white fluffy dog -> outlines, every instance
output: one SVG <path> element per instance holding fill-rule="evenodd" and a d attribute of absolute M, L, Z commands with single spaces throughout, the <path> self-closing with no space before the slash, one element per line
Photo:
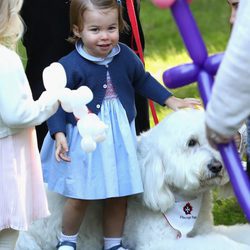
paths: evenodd
<path fill-rule="evenodd" d="M 144 194 L 129 198 L 123 244 L 137 250 L 193 250 L 197 249 L 210 250 L 245 250 L 250 249 L 249 233 L 250 229 L 248 225 L 243 225 L 228 227 L 213 227 L 211 211 L 212 203 L 210 195 L 211 188 L 223 185 L 229 181 L 225 170 L 221 163 L 219 154 L 209 146 L 205 136 L 204 112 L 199 110 L 181 110 L 171 114 L 151 130 L 142 134 L 139 138 L 138 147 L 138 154 L 144 186 Z M 64 198 L 57 194 L 48 192 L 48 197 L 51 214 L 49 218 L 38 221 L 31 226 L 29 232 L 21 233 L 17 246 L 17 250 L 54 250 L 57 243 L 57 236 L 60 231 L 62 211 L 64 203 Z M 96 202 L 89 207 L 84 221 L 81 227 L 77 246 L 79 250 L 100 250 L 102 246 L 102 202 Z"/>

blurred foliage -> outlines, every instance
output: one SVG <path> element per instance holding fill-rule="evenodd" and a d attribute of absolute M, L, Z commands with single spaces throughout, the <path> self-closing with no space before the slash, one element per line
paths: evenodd
<path fill-rule="evenodd" d="M 177 27 L 172 17 L 170 9 L 159 9 L 152 4 L 150 0 L 141 0 L 141 21 L 142 23 L 146 41 L 145 57 L 150 58 L 155 57 L 158 61 L 159 59 L 168 60 L 170 55 L 175 55 L 177 61 L 181 61 L 182 57 L 187 58 L 186 52 L 181 38 L 178 32 Z M 193 0 L 192 4 L 190 4 L 190 8 L 196 21 L 204 41 L 207 46 L 209 53 L 215 53 L 224 50 L 229 36 L 230 30 L 228 23 L 229 15 L 229 8 L 227 5 L 226 0 L 222 1 L 214 0 Z M 173 62 L 171 62 L 172 66 Z"/>
<path fill-rule="evenodd" d="M 162 75 L 164 71 L 174 66 L 190 62 L 192 62 L 187 52 L 172 16 L 170 9 L 160 9 L 154 6 L 150 0 L 141 0 L 141 20 L 144 32 L 146 44 L 145 51 L 145 60 L 146 68 L 158 81 L 162 83 Z M 190 7 L 207 49 L 209 55 L 224 51 L 230 34 L 230 27 L 228 23 L 230 11 L 229 7 L 226 1 L 210 0 L 193 0 Z M 192 97 L 199 98 L 199 94 L 196 82 L 194 84 L 177 89 L 171 90 L 175 96 L 182 98 L 187 97 Z M 159 121 L 170 111 L 161 107 L 156 104 L 156 109 L 159 114 Z M 151 123 L 153 126 L 152 117 L 151 119 Z"/>
<path fill-rule="evenodd" d="M 218 199 L 218 195 L 216 191 L 214 191 L 214 205 L 213 209 L 214 221 L 215 225 L 233 225 L 239 223 L 247 223 L 247 221 L 245 217 L 242 212 L 241 208 L 237 201 L 235 197 L 231 197 L 227 199 Z"/>

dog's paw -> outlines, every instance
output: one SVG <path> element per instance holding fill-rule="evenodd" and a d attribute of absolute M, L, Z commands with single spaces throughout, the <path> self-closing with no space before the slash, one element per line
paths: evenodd
<path fill-rule="evenodd" d="M 191 230 L 188 234 L 187 232 L 187 237 L 190 238 L 192 238 L 196 236 L 197 234 L 198 236 L 198 232 L 195 230 Z"/>
<path fill-rule="evenodd" d="M 194 227 L 188 234 L 187 232 L 187 237 L 191 238 L 196 236 L 199 235 L 206 234 L 210 233 L 213 229 L 213 226 L 206 224 L 203 225 L 198 227 Z"/>

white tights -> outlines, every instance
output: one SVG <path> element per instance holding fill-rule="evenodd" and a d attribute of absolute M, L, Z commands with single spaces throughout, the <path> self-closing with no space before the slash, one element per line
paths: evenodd
<path fill-rule="evenodd" d="M 16 243 L 19 233 L 19 231 L 12 229 L 5 229 L 1 231 L 0 232 L 0 249 L 3 250 L 14 250 L 15 248 Z"/>

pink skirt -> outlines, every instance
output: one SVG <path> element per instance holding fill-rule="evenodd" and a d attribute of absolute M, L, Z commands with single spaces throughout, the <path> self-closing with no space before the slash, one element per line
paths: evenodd
<path fill-rule="evenodd" d="M 0 139 L 0 230 L 7 228 L 12 228 L 18 230 L 27 230 L 29 225 L 35 220 L 46 217 L 49 215 L 47 200 L 42 177 L 42 173 L 40 157 L 37 145 L 36 133 L 34 128 L 28 128 L 22 130 L 20 133 Z"/>

